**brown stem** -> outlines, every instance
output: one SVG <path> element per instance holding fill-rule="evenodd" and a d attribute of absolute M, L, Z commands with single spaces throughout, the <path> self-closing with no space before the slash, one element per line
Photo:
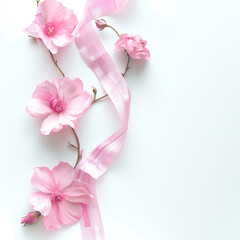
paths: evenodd
<path fill-rule="evenodd" d="M 120 36 L 120 35 L 116 29 L 109 25 L 106 25 L 106 27 L 108 27 L 112 29 L 118 36 L 119 38 Z"/>
<path fill-rule="evenodd" d="M 108 96 L 108 94 L 105 95 L 101 97 L 96 99 L 96 97 L 93 101 L 92 104 Z"/>
<path fill-rule="evenodd" d="M 122 75 L 124 78 L 127 72 L 130 68 L 129 63 L 130 65 L 130 55 L 127 53 L 128 58 L 126 66 L 124 73 L 122 73 Z M 105 95 L 99 98 L 96 98 L 96 95 L 97 93 L 95 88 L 94 91 L 95 89 L 94 94 L 94 98 L 92 104 L 108 96 L 108 94 Z"/>
<path fill-rule="evenodd" d="M 53 54 L 52 55 L 51 51 L 49 51 L 51 57 L 55 65 L 58 69 L 62 76 L 65 77 L 65 75 L 57 63 L 57 60 L 55 60 Z"/>
<path fill-rule="evenodd" d="M 76 148 L 78 152 L 77 156 L 77 160 L 75 165 L 74 167 L 75 169 L 78 164 L 82 157 L 82 156 L 80 152 L 80 143 L 77 135 L 74 129 L 72 128 L 71 128 L 74 135 L 77 143 L 77 147 Z"/>
<path fill-rule="evenodd" d="M 37 4 L 37 7 L 39 5 L 40 1 L 41 0 L 36 0 Z"/>
<path fill-rule="evenodd" d="M 130 68 L 129 63 L 130 65 L 130 56 L 127 52 L 127 56 L 128 58 L 127 63 L 124 73 L 122 74 L 123 76 L 124 78 L 127 72 Z"/>

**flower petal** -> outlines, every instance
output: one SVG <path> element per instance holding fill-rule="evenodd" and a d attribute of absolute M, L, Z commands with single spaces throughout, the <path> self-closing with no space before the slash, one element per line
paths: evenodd
<path fill-rule="evenodd" d="M 77 128 L 77 118 L 75 116 L 71 116 L 65 113 L 65 112 L 63 113 L 64 112 L 60 113 L 60 117 L 59 115 L 60 121 L 59 119 L 60 123 L 64 126 L 68 126 L 67 125 L 73 128 Z"/>
<path fill-rule="evenodd" d="M 51 193 L 53 192 L 55 187 L 54 185 L 54 181 L 52 172 L 46 167 L 38 167 L 40 168 L 35 168 L 35 173 L 33 177 L 31 178 L 31 182 L 33 186 L 34 186 L 41 191 L 45 193 Z"/>
<path fill-rule="evenodd" d="M 50 213 L 46 216 L 45 216 L 43 220 L 44 224 L 46 230 L 59 230 L 57 229 L 61 228 L 62 224 L 60 220 L 59 219 L 58 214 L 59 216 L 59 210 L 57 205 L 56 204 L 52 204 L 52 207 Z"/>
<path fill-rule="evenodd" d="M 40 83 L 36 88 L 32 95 L 32 98 L 41 99 L 46 101 L 50 101 L 51 98 L 54 97 L 56 98 L 57 96 L 57 92 L 56 88 L 53 84 L 48 81 L 43 81 L 45 82 Z"/>
<path fill-rule="evenodd" d="M 48 135 L 52 132 L 56 132 L 60 131 L 63 127 L 63 126 L 60 122 L 60 114 L 54 112 L 48 116 L 42 123 L 41 128 L 40 130 L 43 135 Z"/>
<path fill-rule="evenodd" d="M 58 47 L 53 43 L 52 39 L 53 38 L 46 35 L 42 32 L 40 32 L 39 35 L 41 38 L 43 42 L 46 46 L 51 52 L 52 54 L 56 54 L 58 51 Z"/>
<path fill-rule="evenodd" d="M 56 1 L 57 0 L 46 0 L 42 2 L 41 1 L 38 7 L 38 13 L 42 13 L 44 19 L 46 19 L 46 22 L 53 22 L 64 17 L 66 13 L 66 9 L 61 3 Z"/>
<path fill-rule="evenodd" d="M 48 116 L 52 113 L 52 111 L 49 106 L 49 102 L 48 102 L 44 100 L 31 98 L 26 107 L 26 110 L 31 116 L 39 118 L 44 118 Z"/>
<path fill-rule="evenodd" d="M 72 80 L 67 78 L 63 78 L 59 79 L 55 78 L 54 80 L 53 78 L 53 83 L 55 86 L 57 90 L 59 98 L 65 103 L 69 100 L 76 97 L 77 96 L 83 91 L 83 85 L 82 81 L 78 78 L 76 78 Z"/>
<path fill-rule="evenodd" d="M 126 47 L 127 40 L 126 39 L 128 36 L 128 34 L 121 34 L 115 44 L 115 50 L 119 51 L 120 50 L 125 49 Z"/>
<path fill-rule="evenodd" d="M 39 33 L 38 35 L 39 30 L 39 26 L 34 22 L 32 22 L 30 26 L 27 28 L 23 30 L 30 35 L 30 36 L 35 38 L 39 38 Z"/>
<path fill-rule="evenodd" d="M 51 194 L 49 193 L 44 193 L 39 191 L 39 192 L 34 193 L 30 198 L 30 204 L 32 208 L 36 211 L 38 211 L 44 216 L 48 215 L 51 209 Z"/>
<path fill-rule="evenodd" d="M 66 46 L 74 40 L 74 36 L 63 34 L 61 35 L 56 35 L 52 38 L 53 44 L 59 47 L 64 47 Z"/>
<path fill-rule="evenodd" d="M 55 181 L 55 185 L 58 191 L 60 191 L 67 187 L 73 182 L 75 175 L 75 171 L 73 167 L 69 164 L 65 162 L 61 162 L 56 166 L 54 167 L 52 171 Z"/>
<path fill-rule="evenodd" d="M 75 180 L 71 185 L 64 189 L 62 193 L 64 194 L 64 199 L 70 202 L 75 203 L 82 203 L 87 204 L 91 201 L 92 197 L 87 190 L 83 186 L 81 183 Z"/>
<path fill-rule="evenodd" d="M 80 95 L 74 98 L 70 99 L 66 102 L 66 106 L 65 113 L 69 114 L 67 115 L 75 116 L 78 118 L 79 118 L 88 110 L 92 103 L 93 98 L 90 93 L 86 91 L 82 91 Z"/>
<path fill-rule="evenodd" d="M 71 203 L 65 200 L 64 200 L 58 203 L 59 210 L 59 219 L 63 224 L 68 225 L 76 223 L 79 221 L 82 215 L 82 205 L 79 203 Z"/>

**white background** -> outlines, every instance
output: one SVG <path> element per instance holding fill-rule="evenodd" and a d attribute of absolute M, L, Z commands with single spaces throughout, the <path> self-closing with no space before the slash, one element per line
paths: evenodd
<path fill-rule="evenodd" d="M 240 234 L 240 101 L 240 0 L 147 0 L 132 0 L 126 10 L 106 18 L 109 24 L 117 28 L 119 32 L 140 34 L 147 39 L 152 58 L 148 62 L 140 61 L 131 61 L 131 68 L 126 76 L 132 96 L 130 123 L 126 143 L 123 150 L 110 169 L 99 181 L 97 187 L 99 202 L 107 240 L 240 240 Z M 33 19 L 37 8 L 34 0 L 0 1 L 0 40 L 1 92 L 0 97 L 1 107 L 0 130 L 1 135 L 0 170 L 0 238 L 6 240 L 71 240 L 81 239 L 79 224 L 69 227 L 65 227 L 56 232 L 45 232 L 41 221 L 30 227 L 23 228 L 20 224 L 21 217 L 29 211 L 28 197 L 36 190 L 29 184 L 35 166 L 46 166 L 50 168 L 62 161 L 74 164 L 77 153 L 67 147 L 68 141 L 75 142 L 68 128 L 50 136 L 41 136 L 39 129 L 41 121 L 30 117 L 25 110 L 25 106 L 37 84 L 59 75 L 42 43 L 34 43 L 22 31 Z M 118 127 L 119 123 L 114 109 L 109 101 L 105 100 L 94 105 L 80 121 L 77 129 L 85 155 Z M 56 58 L 68 77 L 80 77 L 88 90 L 91 85 L 98 87 L 100 97 L 103 93 L 95 77 L 85 65 L 80 57 L 74 43 L 61 51 Z M 114 43 L 117 39 L 112 30 L 108 29 L 98 33 L 109 52 L 120 69 L 124 69 L 126 58 L 124 54 L 114 52 Z M 85 0 L 63 0 L 64 5 L 74 9 L 80 20 Z"/>

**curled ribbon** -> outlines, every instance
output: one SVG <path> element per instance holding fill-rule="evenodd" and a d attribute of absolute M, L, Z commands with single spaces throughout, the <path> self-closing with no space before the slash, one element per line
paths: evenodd
<path fill-rule="evenodd" d="M 84 206 L 83 211 L 83 216 L 80 222 L 82 229 L 82 236 L 84 240 L 104 240 L 105 238 L 99 209 L 96 196 L 96 181 L 109 167 L 111 163 L 121 150 L 125 141 L 126 133 L 127 134 L 130 105 L 130 93 L 125 80 L 120 72 L 117 68 L 112 59 L 106 51 L 92 25 L 91 21 L 95 18 L 109 14 L 123 7 L 129 0 L 88 0 L 85 7 L 84 17 L 76 32 L 76 38 L 75 42 L 79 50 L 80 55 L 82 56 L 86 63 L 92 70 L 95 74 L 104 90 L 105 90 L 116 109 L 121 121 L 121 125 L 119 129 L 99 145 L 87 156 L 83 158 L 76 168 L 76 178 L 83 183 L 94 197 L 90 204 Z"/>

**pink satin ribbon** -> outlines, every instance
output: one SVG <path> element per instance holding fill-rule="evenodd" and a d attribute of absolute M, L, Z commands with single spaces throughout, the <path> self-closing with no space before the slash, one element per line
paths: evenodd
<path fill-rule="evenodd" d="M 88 0 L 85 8 L 84 17 L 76 32 L 76 38 L 75 42 L 82 57 L 95 74 L 104 90 L 105 90 L 116 109 L 121 121 L 121 125 L 119 129 L 103 142 L 96 147 L 90 154 L 82 159 L 76 169 L 76 176 L 88 189 L 94 197 L 90 204 L 84 206 L 83 215 L 81 222 L 83 240 L 104 240 L 105 238 L 99 209 L 96 196 L 96 180 L 108 169 L 114 158 L 118 155 L 122 148 L 125 141 L 128 125 L 130 105 L 130 95 L 128 87 L 125 80 L 111 58 L 106 51 L 92 25 L 91 21 L 96 18 L 109 14 L 123 7 L 129 0 Z"/>

